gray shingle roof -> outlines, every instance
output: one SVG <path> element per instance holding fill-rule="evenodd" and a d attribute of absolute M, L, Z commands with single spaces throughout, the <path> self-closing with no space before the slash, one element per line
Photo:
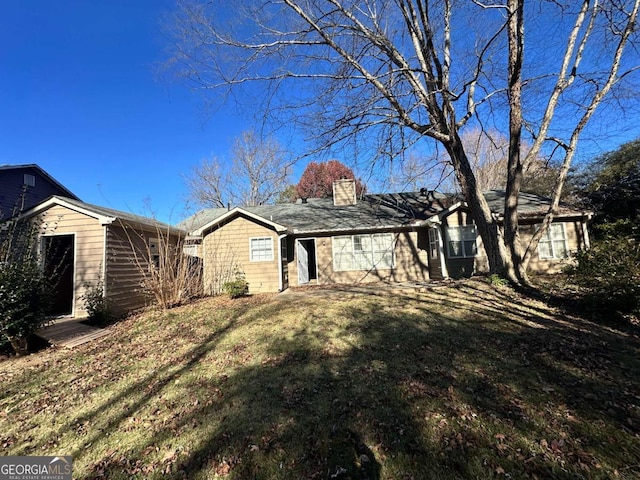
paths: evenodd
<path fill-rule="evenodd" d="M 520 216 L 532 216 L 544 214 L 546 213 L 551 203 L 549 198 L 539 196 L 531 193 L 521 192 L 518 199 L 518 211 Z M 492 212 L 496 214 L 502 215 L 504 211 L 504 200 L 506 195 L 506 191 L 496 190 L 492 190 L 483 193 L 486 199 Z M 558 214 L 578 215 L 584 213 L 565 204 L 559 206 Z"/>
<path fill-rule="evenodd" d="M 376 194 L 366 195 L 354 205 L 334 206 L 332 198 L 320 199 L 310 199 L 305 203 L 267 205 L 241 208 L 246 211 L 270 221 L 286 227 L 294 233 L 306 233 L 324 231 L 339 231 L 393 228 L 409 225 L 418 221 L 423 221 L 450 206 L 450 197 L 437 193 L 428 198 L 416 192 L 392 194 Z M 229 210 L 222 208 L 204 209 L 177 225 L 178 227 L 192 232 L 210 223 L 226 214 Z"/>
<path fill-rule="evenodd" d="M 305 203 L 254 206 L 241 209 L 285 227 L 293 233 L 305 233 L 396 228 L 411 225 L 425 220 L 446 210 L 457 203 L 463 201 L 462 196 L 455 194 L 443 194 L 436 192 L 405 192 L 403 193 L 366 194 L 354 205 L 334 206 L 332 198 L 320 199 L 310 199 Z M 201 211 L 179 223 L 176 227 L 192 233 L 230 212 L 225 208 L 210 208 Z M 550 200 L 533 194 L 521 193 L 519 199 L 519 213 L 524 216 L 544 214 L 550 205 Z M 485 196 L 493 213 L 501 215 L 504 208 L 505 191 L 485 191 Z M 581 213 L 563 205 L 560 212 L 567 214 Z"/>

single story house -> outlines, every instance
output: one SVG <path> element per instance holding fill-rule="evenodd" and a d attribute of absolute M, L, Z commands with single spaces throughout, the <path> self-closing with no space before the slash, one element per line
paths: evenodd
<path fill-rule="evenodd" d="M 0 221 L 18 215 L 50 197 L 56 195 L 78 200 L 80 199 L 36 164 L 24 164 L 22 165 L 0 165 Z"/>
<path fill-rule="evenodd" d="M 369 194 L 357 199 L 354 180 L 341 180 L 334 183 L 333 198 L 304 200 L 294 204 L 268 205 L 227 209 L 222 208 L 206 209 L 181 222 L 178 227 L 189 232 L 187 252 L 203 259 L 204 293 L 218 293 L 223 282 L 242 274 L 248 283 L 250 293 L 282 291 L 290 286 L 339 283 L 423 281 L 453 277 L 469 276 L 473 273 L 487 271 L 488 264 L 481 240 L 464 201 L 458 195 L 445 195 L 424 189 L 418 192 L 379 194 Z M 555 271 L 564 263 L 571 252 L 588 247 L 589 239 L 586 224 L 590 214 L 563 206 L 541 242 L 530 268 L 536 271 Z M 519 201 L 521 236 L 532 235 L 549 205 L 549 200 L 523 192 Z M 505 192 L 491 191 L 484 194 L 499 221 Z"/>
<path fill-rule="evenodd" d="M 83 298 L 87 291 L 101 283 L 104 296 L 114 314 L 120 315 L 147 305 L 149 298 L 145 295 L 142 286 L 145 279 L 144 270 L 149 269 L 162 253 L 165 240 L 173 241 L 185 235 L 180 230 L 149 218 L 85 203 L 73 198 L 58 196 L 52 196 L 23 213 L 20 219 L 28 219 L 38 223 L 40 249 L 44 267 L 58 279 L 54 302 L 50 314 L 56 316 L 82 317 L 87 315 Z"/>

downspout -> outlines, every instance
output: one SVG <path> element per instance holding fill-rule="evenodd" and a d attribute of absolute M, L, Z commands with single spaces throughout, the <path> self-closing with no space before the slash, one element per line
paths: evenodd
<path fill-rule="evenodd" d="M 103 233 L 103 249 L 102 270 L 101 274 L 102 288 L 103 292 L 102 293 L 102 297 L 106 302 L 107 296 L 107 280 L 106 276 L 107 272 L 107 241 L 108 237 L 107 233 L 108 225 L 103 225 L 104 232 Z"/>

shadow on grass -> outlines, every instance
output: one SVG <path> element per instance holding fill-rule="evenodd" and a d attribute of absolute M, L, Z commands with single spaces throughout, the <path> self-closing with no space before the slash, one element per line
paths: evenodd
<path fill-rule="evenodd" d="M 86 446 L 126 427 L 141 433 L 139 441 L 92 460 L 90 478 L 210 478 L 216 474 L 232 479 L 277 479 L 306 478 L 367 479 L 492 478 L 507 473 L 513 478 L 606 478 L 615 474 L 624 479 L 640 475 L 638 389 L 640 346 L 637 338 L 618 334 L 561 313 L 556 316 L 508 290 L 496 290 L 472 282 L 419 295 L 356 295 L 347 300 L 314 298 L 289 304 L 274 303 L 257 309 L 245 308 L 198 343 L 179 365 L 166 365 L 131 385 L 115 398 L 88 411 L 83 418 L 99 417 L 114 406 L 123 408 L 120 414 L 110 414 L 84 442 Z M 221 341 L 236 328 L 261 324 L 261 335 L 221 348 Z M 148 425 L 128 426 L 143 408 L 160 411 L 149 416 Z M 280 314 L 299 319 L 284 330 L 276 328 Z M 179 379 L 184 397 L 172 396 L 168 388 Z M 171 418 L 163 419 L 163 405 L 173 411 Z M 157 447 L 169 450 L 158 458 Z M 210 360 L 212 353 L 218 363 L 215 369 Z M 77 450 L 74 455 L 81 459 L 85 453 Z"/>

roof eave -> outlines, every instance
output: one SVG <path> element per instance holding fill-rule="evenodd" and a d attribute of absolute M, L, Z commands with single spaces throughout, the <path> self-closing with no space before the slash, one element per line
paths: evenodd
<path fill-rule="evenodd" d="M 291 233 L 295 235 L 320 234 L 325 233 L 342 233 L 358 231 L 384 231 L 402 229 L 410 229 L 422 226 L 422 222 L 415 222 L 410 224 L 394 225 L 364 226 L 354 227 L 325 228 L 321 229 L 292 229 Z"/>
<path fill-rule="evenodd" d="M 18 217 L 19 219 L 28 218 L 43 212 L 52 206 L 59 205 L 69 209 L 86 215 L 96 219 L 102 225 L 107 225 L 113 223 L 117 218 L 115 217 L 102 215 L 89 209 L 83 208 L 65 201 L 65 197 L 53 196 L 24 212 Z"/>

